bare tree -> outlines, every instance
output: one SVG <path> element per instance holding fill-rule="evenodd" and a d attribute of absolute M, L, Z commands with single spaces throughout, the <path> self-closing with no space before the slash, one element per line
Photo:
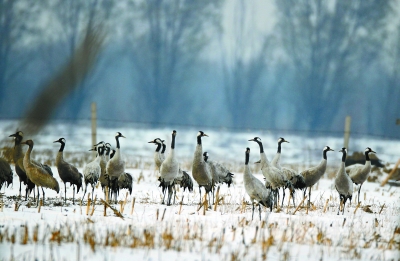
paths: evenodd
<path fill-rule="evenodd" d="M 180 110 L 186 110 L 184 101 L 176 102 L 188 89 L 186 80 L 191 69 L 204 48 L 209 42 L 209 31 L 218 26 L 221 1 L 210 0 L 202 1 L 180 0 L 149 0 L 138 2 L 134 11 L 138 11 L 137 20 L 134 20 L 136 30 L 130 30 L 132 42 L 130 46 L 137 79 L 137 95 L 141 101 L 145 101 L 144 107 L 140 110 L 142 115 L 145 115 L 147 121 L 155 123 L 166 119 L 168 112 L 176 112 Z"/>
<path fill-rule="evenodd" d="M 358 87 L 356 80 L 364 70 L 360 67 L 368 66 L 371 62 L 377 59 L 382 48 L 380 39 L 384 32 L 385 19 L 390 7 L 389 1 L 365 0 L 348 1 L 294 0 L 276 1 L 280 16 L 279 28 L 282 38 L 282 45 L 291 61 L 291 65 L 287 70 L 293 74 L 292 90 L 296 94 L 297 120 L 296 125 L 302 122 L 306 122 L 309 128 L 324 129 L 329 129 L 334 118 L 343 102 L 342 98 Z"/>
<path fill-rule="evenodd" d="M 223 81 L 227 107 L 231 117 L 233 127 L 243 128 L 258 125 L 257 123 L 263 122 L 262 126 L 265 127 L 265 121 L 269 112 L 272 112 L 271 107 L 265 106 L 257 107 L 263 111 L 255 112 L 254 100 L 256 97 L 258 103 L 268 103 L 270 93 L 271 89 L 266 88 L 262 88 L 260 81 L 267 68 L 267 55 L 270 48 L 270 39 L 268 35 L 260 37 L 255 30 L 256 20 L 254 17 L 254 10 L 250 8 L 252 4 L 243 0 L 239 0 L 234 8 L 232 28 L 235 28 L 232 42 L 231 37 L 229 42 L 220 38 L 224 80 Z"/>
<path fill-rule="evenodd" d="M 0 108 L 2 107 L 5 96 L 5 91 L 9 86 L 12 80 L 16 78 L 24 69 L 30 60 L 31 57 L 26 54 L 28 54 L 26 46 L 24 43 L 29 42 L 35 33 L 35 29 L 28 22 L 35 18 L 35 11 L 37 6 L 33 1 L 15 0 L 0 0 Z"/>
<path fill-rule="evenodd" d="M 378 116 L 383 119 L 387 119 L 383 123 L 381 127 L 382 128 L 381 133 L 383 134 L 396 136 L 400 132 L 394 128 L 395 120 L 400 118 L 400 106 L 399 102 L 400 98 L 400 33 L 400 25 L 397 25 L 388 38 L 388 44 L 386 49 L 385 47 L 385 54 L 382 58 L 386 61 L 388 61 L 387 65 L 388 71 L 386 79 L 386 90 L 382 104 L 381 115 Z"/>
<path fill-rule="evenodd" d="M 77 47 L 83 40 L 87 36 L 90 31 L 97 27 L 102 27 L 102 34 L 107 30 L 106 25 L 112 11 L 113 4 L 111 0 L 106 0 L 66 1 L 61 0 L 57 1 L 50 1 L 46 2 L 48 11 L 56 17 L 58 26 L 51 27 L 53 39 L 47 39 L 47 43 L 43 43 L 43 53 L 47 54 L 47 62 L 49 67 L 49 71 L 52 72 L 60 67 L 60 62 L 63 63 L 76 51 Z M 82 106 L 94 88 L 88 88 L 95 86 L 96 81 L 96 77 L 93 77 L 99 69 L 96 65 L 97 70 L 92 70 L 90 74 L 86 75 L 69 95 L 69 101 L 63 115 L 71 118 L 76 119 L 80 112 Z M 59 60 L 54 61 L 57 57 Z"/>

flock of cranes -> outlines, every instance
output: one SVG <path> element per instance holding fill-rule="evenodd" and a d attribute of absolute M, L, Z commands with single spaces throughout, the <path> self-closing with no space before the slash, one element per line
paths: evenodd
<path fill-rule="evenodd" d="M 309 189 L 308 200 L 308 206 L 310 206 L 311 189 L 325 173 L 327 164 L 327 152 L 335 151 L 328 146 L 323 148 L 321 161 L 318 165 L 300 172 L 281 166 L 280 159 L 282 148 L 282 143 L 290 143 L 283 138 L 278 138 L 278 149 L 273 159 L 269 161 L 264 151 L 263 144 L 259 137 L 255 137 L 249 140 L 257 143 L 260 151 L 260 160 L 255 162 L 259 164 L 266 183 L 264 183 L 253 175 L 249 166 L 250 148 L 246 148 L 243 180 L 245 190 L 252 202 L 252 218 L 254 217 L 255 203 L 258 204 L 260 220 L 261 218 L 261 205 L 270 209 L 278 207 L 279 195 L 279 189 L 282 188 L 282 207 L 285 195 L 285 190 L 289 189 L 295 207 L 294 192 L 302 189 L 305 197 L 307 188 Z M 207 198 L 208 206 L 211 206 L 211 193 L 213 203 L 215 202 L 214 193 L 216 186 L 225 183 L 228 187 L 232 184 L 234 176 L 225 166 L 210 159 L 207 152 L 203 151 L 202 138 L 209 136 L 202 131 L 198 132 L 192 165 L 191 176 L 187 171 L 182 170 L 175 154 L 175 147 L 177 132 L 173 129 L 170 149 L 165 157 L 166 144 L 159 137 L 149 142 L 157 146 L 154 153 L 154 162 L 159 170 L 159 185 L 162 189 L 163 197 L 161 204 L 165 204 L 165 195 L 167 205 L 175 204 L 176 186 L 180 186 L 184 190 L 193 191 L 193 178 L 199 187 L 200 203 L 202 202 L 201 190 L 203 186 Z M 132 176 L 125 172 L 125 162 L 121 154 L 120 138 L 126 138 L 118 131 L 115 135 L 116 145 L 115 149 L 111 149 L 111 144 L 101 141 L 91 149 L 97 152 L 95 159 L 85 165 L 83 169 L 83 174 L 74 166 L 64 160 L 63 153 L 66 143 L 64 137 L 53 142 L 60 143 L 60 148 L 57 154 L 55 162 L 59 176 L 64 185 L 64 203 L 66 203 L 66 183 L 70 183 L 73 188 L 73 204 L 75 204 L 75 186 L 78 194 L 84 180 L 85 184 L 83 199 L 87 191 L 87 185 L 91 185 L 93 199 L 94 189 L 99 182 L 104 192 L 106 200 L 108 194 L 110 201 L 114 198 L 115 204 L 120 189 L 128 189 L 132 194 Z M 23 140 L 23 131 L 19 131 L 9 136 L 14 138 L 13 160 L 20 183 L 19 192 L 21 197 L 21 184 L 26 184 L 25 197 L 26 201 L 33 190 L 35 199 L 35 185 L 37 189 L 37 204 L 39 204 L 39 188 L 41 186 L 43 202 L 45 197 L 44 188 L 51 189 L 59 193 L 60 187 L 49 166 L 38 162 L 30 157 L 35 143 L 31 140 Z M 353 184 L 359 185 L 358 192 L 358 203 L 361 188 L 371 171 L 370 153 L 376 153 L 368 147 L 364 151 L 366 160 L 365 165 L 350 168 L 346 170 L 345 165 L 347 152 L 346 148 L 341 148 L 342 159 L 334 181 L 340 200 L 338 215 L 342 205 L 342 215 L 347 200 L 352 200 Z M 0 157 L 0 189 L 5 182 L 8 186 L 12 181 L 13 173 L 9 163 L 4 159 Z M 24 153 L 22 145 L 27 145 L 28 149 Z"/>

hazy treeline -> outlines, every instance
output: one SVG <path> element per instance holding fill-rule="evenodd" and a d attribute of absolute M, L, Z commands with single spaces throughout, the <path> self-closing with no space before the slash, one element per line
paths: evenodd
<path fill-rule="evenodd" d="M 106 35 L 101 54 L 95 67 L 79 86 L 54 113 L 54 118 L 65 119 L 90 118 L 90 102 L 97 102 L 99 118 L 117 123 L 125 121 L 155 124 L 177 124 L 239 128 L 254 128 L 313 131 L 343 131 L 345 115 L 352 115 L 352 131 L 360 133 L 400 138 L 400 126 L 395 126 L 396 118 L 400 118 L 400 28 L 398 12 L 399 1 L 361 0 L 347 1 L 297 0 L 256 1 L 234 0 L 230 1 L 214 0 L 80 0 L 0 0 L 0 118 L 18 118 L 23 116 L 34 96 L 53 74 L 57 72 L 83 39 L 87 26 L 102 27 Z"/>

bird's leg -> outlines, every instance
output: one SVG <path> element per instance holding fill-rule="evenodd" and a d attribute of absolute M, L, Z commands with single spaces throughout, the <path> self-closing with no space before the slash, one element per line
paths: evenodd
<path fill-rule="evenodd" d="M 252 200 L 252 219 L 253 221 L 255 207 L 254 200 Z"/>
<path fill-rule="evenodd" d="M 64 204 L 66 204 L 66 182 L 64 182 L 65 193 Z"/>
<path fill-rule="evenodd" d="M 282 201 L 281 208 L 283 208 L 284 201 L 285 195 L 285 187 L 282 187 Z"/>
<path fill-rule="evenodd" d="M 200 206 L 202 202 L 201 191 L 201 187 L 199 186 L 200 202 L 199 204 Z"/>
<path fill-rule="evenodd" d="M 39 192 L 39 188 L 37 185 L 37 208 L 39 206 L 39 202 L 40 196 Z"/>
<path fill-rule="evenodd" d="M 363 183 L 361 183 L 358 190 L 358 205 L 360 202 L 360 192 L 362 184 Z"/>
<path fill-rule="evenodd" d="M 342 215 L 344 215 L 345 203 L 346 205 L 347 198 L 345 197 L 343 197 L 343 202 L 344 200 L 343 204 Z"/>
<path fill-rule="evenodd" d="M 214 186 L 212 189 L 212 196 L 213 206 L 215 203 L 215 199 L 214 190 Z"/>
<path fill-rule="evenodd" d="M 82 199 L 83 201 L 84 199 L 85 195 L 87 191 L 87 184 L 86 184 L 84 192 Z M 93 186 L 92 184 L 92 188 L 93 190 Z"/>
<path fill-rule="evenodd" d="M 308 204 L 308 208 L 310 208 L 311 192 L 311 185 L 309 188 L 309 193 Z"/>
<path fill-rule="evenodd" d="M 168 186 L 168 199 L 167 206 L 170 206 L 171 204 L 171 200 L 173 193 L 173 186 L 174 185 L 170 184 Z"/>
<path fill-rule="evenodd" d="M 21 183 L 23 182 L 20 181 L 19 193 L 19 197 L 21 197 Z M 28 185 L 26 188 L 26 192 L 28 189 Z"/>
<path fill-rule="evenodd" d="M 43 193 L 42 200 L 44 206 L 45 200 L 45 193 L 43 187 L 42 188 L 42 195 Z"/>
<path fill-rule="evenodd" d="M 294 199 L 295 195 L 295 191 L 296 190 L 292 189 L 291 193 L 294 207 L 296 207 L 295 202 L 295 197 Z"/>
<path fill-rule="evenodd" d="M 174 191 L 173 198 L 173 203 L 175 206 L 176 192 L 176 187 L 174 183 L 173 188 L 173 193 Z"/>
<path fill-rule="evenodd" d="M 259 213 L 259 217 L 261 222 L 261 205 L 262 204 L 258 203 Z"/>
<path fill-rule="evenodd" d="M 167 188 L 166 189 L 165 184 L 162 185 L 162 189 L 163 195 L 162 204 L 165 204 L 165 196 Z"/>
<path fill-rule="evenodd" d="M 73 185 L 73 205 L 75 205 L 74 197 L 75 195 L 75 185 Z"/>
<path fill-rule="evenodd" d="M 280 199 L 279 194 L 279 188 L 276 188 L 275 190 L 276 194 L 276 198 L 275 203 L 276 208 L 278 208 L 279 200 Z"/>
<path fill-rule="evenodd" d="M 211 204 L 210 193 L 210 192 L 207 193 L 208 197 L 208 208 L 211 209 L 212 208 L 210 202 Z"/>
<path fill-rule="evenodd" d="M 92 202 L 93 200 L 94 188 L 95 188 L 94 184 L 92 184 Z"/>
<path fill-rule="evenodd" d="M 339 215 L 340 209 L 340 207 L 342 203 L 342 197 L 340 194 L 340 201 L 338 210 L 337 215 Z"/>
<path fill-rule="evenodd" d="M 27 201 L 28 197 L 28 193 L 29 189 L 27 184 L 26 188 L 25 193 L 26 191 L 25 201 Z M 21 193 L 21 181 L 20 183 L 20 195 Z"/>

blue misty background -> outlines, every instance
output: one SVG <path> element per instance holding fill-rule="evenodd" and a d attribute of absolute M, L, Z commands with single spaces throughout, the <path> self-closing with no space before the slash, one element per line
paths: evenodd
<path fill-rule="evenodd" d="M 350 1 L 286 0 L 253 1 L 237 0 L 226 1 L 216 0 L 123 0 L 119 1 L 105 0 L 0 0 L 0 119 L 17 119 L 22 118 L 35 96 L 68 59 L 82 40 L 88 23 L 103 27 L 106 37 L 95 66 L 83 81 L 53 113 L 53 119 L 73 121 L 90 118 L 90 103 L 97 102 L 99 124 L 142 123 L 150 126 L 181 125 L 243 129 L 287 130 L 336 134 L 343 132 L 345 115 L 352 116 L 352 133 L 400 139 L 400 126 L 396 126 L 396 119 L 400 117 L 400 46 L 399 1 L 361 0 Z"/>

